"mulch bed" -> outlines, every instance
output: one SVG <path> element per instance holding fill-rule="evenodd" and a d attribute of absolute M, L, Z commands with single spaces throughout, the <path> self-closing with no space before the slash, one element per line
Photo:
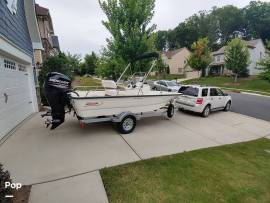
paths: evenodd
<path fill-rule="evenodd" d="M 32 186 L 23 186 L 19 191 L 15 190 L 13 194 L 14 196 L 13 200 L 12 198 L 12 203 L 28 203 L 30 195 L 31 187 Z"/>

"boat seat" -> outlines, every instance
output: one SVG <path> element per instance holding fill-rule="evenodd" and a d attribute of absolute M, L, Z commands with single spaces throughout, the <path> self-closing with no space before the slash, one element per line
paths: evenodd
<path fill-rule="evenodd" d="M 110 80 L 102 80 L 102 86 L 106 89 L 117 89 L 117 85 L 114 81 Z"/>
<path fill-rule="evenodd" d="M 117 96 L 118 95 L 118 91 L 115 89 L 106 89 L 105 92 L 105 96 Z"/>

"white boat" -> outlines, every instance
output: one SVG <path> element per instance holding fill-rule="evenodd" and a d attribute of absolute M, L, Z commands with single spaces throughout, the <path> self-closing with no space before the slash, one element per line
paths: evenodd
<path fill-rule="evenodd" d="M 105 91 L 93 91 L 89 92 L 83 91 L 78 91 L 77 94 L 73 93 L 71 95 L 71 102 L 74 109 L 76 113 L 79 118 L 85 118 L 105 116 L 118 115 L 124 112 L 129 112 L 135 114 L 139 114 L 144 112 L 148 112 L 161 110 L 168 107 L 169 105 L 174 103 L 174 101 L 180 94 L 175 93 L 152 91 L 142 91 L 142 93 L 138 95 L 138 91 L 136 88 L 135 90 Z M 110 92 L 113 94 L 108 94 Z"/>
<path fill-rule="evenodd" d="M 152 112 L 168 108 L 168 106 L 173 105 L 176 98 L 182 94 L 162 91 L 155 91 L 151 90 L 150 86 L 144 84 L 147 78 L 152 71 L 157 61 L 153 61 L 152 65 L 149 70 L 147 74 L 144 75 L 144 77 L 140 77 L 134 76 L 138 80 L 133 81 L 125 87 L 118 89 L 119 83 L 124 75 L 130 67 L 130 63 L 126 68 L 116 83 L 113 81 L 103 80 L 102 85 L 104 89 L 103 91 L 79 91 L 71 93 L 71 102 L 74 109 L 77 115 L 80 119 L 93 117 L 114 116 L 119 115 L 124 112 L 129 112 L 133 114 L 141 114 L 144 112 Z M 142 58 L 157 57 L 156 53 L 152 53 L 141 56 L 140 59 Z"/>
<path fill-rule="evenodd" d="M 152 71 L 156 63 L 156 60 L 154 60 L 151 67 L 148 72 L 144 77 L 137 77 L 140 81 L 133 80 L 127 85 L 120 84 L 121 79 L 130 67 L 130 63 L 126 68 L 120 77 L 117 82 L 106 80 L 102 81 L 103 90 L 96 90 L 98 89 L 87 91 L 76 91 L 76 88 L 69 93 L 69 99 L 59 99 L 63 102 L 56 102 L 56 96 L 60 98 L 66 94 L 61 92 L 66 91 L 70 84 L 70 81 L 63 75 L 57 73 L 53 73 L 48 76 L 47 83 L 45 83 L 47 88 L 47 96 L 52 108 L 52 121 L 48 122 L 48 124 L 52 124 L 52 129 L 54 129 L 62 123 L 64 122 L 64 106 L 69 104 L 69 100 L 82 127 L 89 123 L 108 121 L 118 123 L 119 131 L 125 134 L 131 133 L 134 129 L 136 125 L 136 121 L 144 117 L 160 116 L 166 114 L 170 119 L 174 114 L 174 103 L 176 98 L 182 94 L 162 91 L 155 91 L 151 90 L 150 86 L 145 84 L 147 78 Z M 157 57 L 158 53 L 151 53 L 139 57 L 139 59 Z"/>

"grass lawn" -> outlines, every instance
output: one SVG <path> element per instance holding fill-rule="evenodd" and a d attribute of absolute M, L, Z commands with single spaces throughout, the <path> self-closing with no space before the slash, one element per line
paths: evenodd
<path fill-rule="evenodd" d="M 91 77 L 84 77 L 76 76 L 72 84 L 73 87 L 83 86 L 85 87 L 81 87 L 77 89 L 80 90 L 88 90 L 95 89 L 96 86 L 100 87 L 101 85 L 101 81 L 93 78 Z"/>
<path fill-rule="evenodd" d="M 183 83 L 188 84 L 197 84 L 210 85 L 222 87 L 232 88 L 248 90 L 259 91 L 266 92 L 270 94 L 270 84 L 268 81 L 262 80 L 258 78 L 254 77 L 246 78 L 240 78 L 238 82 L 239 83 L 234 83 L 234 79 L 231 77 L 205 77 L 207 78 L 203 78 L 192 80 L 186 81 Z"/>
<path fill-rule="evenodd" d="M 270 202 L 270 153 L 266 151 L 270 149 L 270 140 L 266 139 L 261 139 L 256 141 L 201 150 L 148 160 L 111 168 L 103 169 L 101 174 L 105 187 L 110 202 L 189 202 L 211 203 L 214 202 L 251 203 L 258 202 L 263 203 Z"/>
<path fill-rule="evenodd" d="M 164 77 L 160 76 L 149 76 L 148 79 L 151 80 L 175 80 L 184 78 L 184 75 L 169 74 L 165 75 Z"/>

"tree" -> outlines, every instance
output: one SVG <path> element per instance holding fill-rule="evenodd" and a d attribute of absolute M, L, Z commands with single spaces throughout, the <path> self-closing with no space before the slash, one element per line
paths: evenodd
<path fill-rule="evenodd" d="M 119 58 L 108 57 L 102 56 L 102 57 L 99 62 L 95 71 L 97 75 L 101 76 L 102 78 L 106 78 L 111 79 L 116 81 L 120 76 L 125 66 L 126 65 L 124 61 Z"/>
<path fill-rule="evenodd" d="M 225 50 L 225 66 L 227 69 L 232 71 L 235 75 L 235 82 L 237 82 L 238 76 L 245 75 L 246 75 L 248 71 L 247 68 L 250 62 L 250 56 L 249 51 L 246 45 L 241 39 L 237 38 L 231 40 Z"/>
<path fill-rule="evenodd" d="M 81 65 L 81 75 L 90 74 L 90 75 L 94 75 L 98 64 L 98 59 L 97 55 L 93 52 L 91 54 L 87 54 L 84 58 L 84 62 Z"/>
<path fill-rule="evenodd" d="M 113 38 L 107 39 L 108 44 L 107 47 L 106 56 L 112 59 L 107 61 L 124 61 L 125 64 L 127 64 L 133 60 L 136 56 L 145 52 L 151 51 L 155 48 L 154 44 L 155 40 L 153 33 L 156 27 L 155 25 L 149 25 L 152 19 L 154 12 L 155 0 L 105 0 L 103 1 L 99 0 L 100 5 L 103 11 L 107 15 L 107 20 L 103 21 L 103 25 L 108 29 Z M 140 64 L 132 63 L 132 71 L 139 71 Z"/>
<path fill-rule="evenodd" d="M 268 51 L 267 54 L 267 56 L 263 59 L 260 61 L 259 65 L 263 68 L 263 72 L 259 75 L 260 77 L 261 78 L 268 81 L 270 84 L 270 52 Z M 270 40 L 269 42 L 268 40 L 267 45 L 268 50 L 269 50 L 270 50 Z"/>
<path fill-rule="evenodd" d="M 160 35 L 156 43 L 156 47 L 161 51 L 160 47 L 164 48 L 164 43 L 163 36 L 167 35 L 167 44 L 169 49 L 174 49 L 182 47 L 191 48 L 192 43 L 200 38 L 204 38 L 207 37 L 209 41 L 209 45 L 212 49 L 216 50 L 227 44 L 231 40 L 237 37 L 247 40 L 254 38 L 262 38 L 264 42 L 268 39 L 270 39 L 270 2 L 251 1 L 250 4 L 242 9 L 229 5 L 220 8 L 214 7 L 208 11 L 201 11 L 198 13 L 193 15 L 182 22 L 176 27 L 174 29 L 166 31 L 158 32 Z"/>
<path fill-rule="evenodd" d="M 156 66 L 155 70 L 156 70 L 158 75 L 160 76 L 164 76 L 162 77 L 160 78 L 164 78 L 167 73 L 168 75 L 170 70 L 167 64 L 166 65 L 160 56 L 159 59 L 158 58 Z"/>
<path fill-rule="evenodd" d="M 202 38 L 192 44 L 192 53 L 188 59 L 188 63 L 192 68 L 202 72 L 202 76 L 205 77 L 206 75 L 206 69 L 209 65 L 211 61 L 211 54 L 210 50 L 208 46 L 209 42 L 207 38 Z"/>
<path fill-rule="evenodd" d="M 81 62 L 81 55 L 77 54 L 74 54 L 74 55 L 68 52 L 66 55 L 67 61 L 68 61 L 67 63 L 69 67 L 65 68 L 71 70 L 72 72 L 77 73 L 79 68 L 80 68 Z"/>
<path fill-rule="evenodd" d="M 213 20 L 212 24 L 213 23 L 215 27 L 213 28 L 216 33 L 218 33 L 218 40 L 220 40 L 221 47 L 222 46 L 224 46 L 232 39 L 236 37 L 234 35 L 242 33 L 245 29 L 245 25 L 244 18 L 242 10 L 234 6 L 230 5 L 220 8 L 213 8 L 212 12 L 211 13 L 211 17 Z M 243 34 L 240 35 L 244 35 L 244 32 Z"/>
<path fill-rule="evenodd" d="M 156 45 L 157 50 L 162 51 L 166 50 L 168 45 L 168 32 L 166 31 L 159 31 L 155 34 L 157 35 L 156 38 L 155 47 Z"/>
<path fill-rule="evenodd" d="M 43 92 L 43 85 L 46 77 L 48 73 L 53 72 L 58 72 L 66 75 L 71 78 L 73 78 L 74 64 L 70 57 L 67 57 L 67 55 L 63 53 L 59 53 L 58 55 L 49 57 L 49 58 L 45 60 L 42 67 L 40 72 L 39 73 L 39 79 L 38 77 L 39 82 L 41 98 L 41 100 L 43 104 L 47 104 L 47 102 Z"/>
<path fill-rule="evenodd" d="M 249 5 L 243 9 L 244 16 L 246 21 L 248 33 L 249 33 L 250 37 L 263 39 L 263 41 L 266 41 L 266 39 L 270 39 L 270 2 L 252 1 L 251 1 Z"/>

